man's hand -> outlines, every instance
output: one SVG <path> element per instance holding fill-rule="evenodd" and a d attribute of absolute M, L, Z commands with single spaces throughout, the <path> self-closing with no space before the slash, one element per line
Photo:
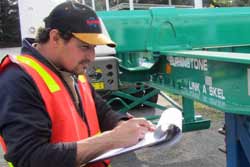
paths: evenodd
<path fill-rule="evenodd" d="M 116 148 L 122 147 L 126 147 L 131 146 L 137 143 L 139 140 L 144 138 L 145 134 L 149 131 L 153 131 L 155 130 L 155 126 L 150 122 L 146 120 L 143 118 L 133 118 L 126 121 L 121 121 L 116 128 L 113 129 L 110 134 L 111 136 L 111 140 L 113 141 L 114 147 L 118 147 Z"/>
<path fill-rule="evenodd" d="M 127 121 L 122 121 L 118 123 L 117 127 L 110 131 L 108 131 L 104 132 L 99 135 L 93 136 L 83 140 L 77 142 L 77 157 L 76 162 L 78 167 L 79 166 L 86 163 L 90 160 L 109 150 L 124 147 L 128 147 L 133 145 L 139 142 L 139 140 L 144 138 L 145 134 L 149 131 L 154 131 L 155 127 L 152 123 L 148 121 L 143 118 L 132 118 Z"/>

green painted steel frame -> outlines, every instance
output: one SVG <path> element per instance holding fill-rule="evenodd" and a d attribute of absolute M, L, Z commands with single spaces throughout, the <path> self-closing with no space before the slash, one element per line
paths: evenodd
<path fill-rule="evenodd" d="M 183 50 L 207 47 L 214 48 L 224 46 L 232 46 L 236 45 L 241 46 L 250 44 L 250 35 L 249 31 L 250 23 L 250 8 L 244 7 L 239 8 L 218 8 L 194 9 L 172 8 L 153 8 L 149 10 L 99 12 L 98 14 L 103 20 L 111 37 L 118 45 L 116 49 L 118 53 L 127 52 L 139 52 L 144 51 L 154 52 L 176 50 Z"/>
<path fill-rule="evenodd" d="M 121 91 L 115 91 L 111 94 L 117 98 L 114 98 L 110 99 L 107 103 L 111 105 L 114 101 L 118 101 L 121 102 L 124 107 L 118 112 L 125 113 L 140 104 L 144 104 L 154 108 L 158 108 L 162 110 L 166 109 L 165 107 L 157 104 L 153 102 L 148 101 L 150 98 L 154 96 L 159 94 L 160 91 L 157 89 L 154 90 L 142 97 L 137 97 L 125 92 Z M 129 104 L 128 104 L 122 99 L 127 99 L 133 101 Z"/>
<path fill-rule="evenodd" d="M 165 89 L 173 93 L 181 95 L 187 98 L 199 101 L 224 112 L 228 112 L 237 114 L 250 115 L 250 103 L 249 105 L 250 97 L 250 54 L 239 54 L 227 52 L 191 51 L 175 51 L 170 52 L 162 52 L 163 57 L 165 57 L 165 65 L 170 64 L 172 68 L 171 74 L 164 74 L 165 68 L 161 68 L 162 72 L 153 76 L 153 81 L 151 84 L 156 85 L 162 89 Z M 202 61 L 206 62 L 206 69 L 196 68 L 191 64 L 195 62 L 202 62 Z M 165 81 L 160 81 L 160 78 L 162 79 Z"/>
<path fill-rule="evenodd" d="M 206 129 L 210 128 L 210 120 L 204 119 L 199 115 L 195 115 L 194 102 L 193 100 L 188 98 L 182 97 L 183 107 L 183 119 L 184 117 L 183 126 L 183 130 L 184 132 L 196 130 Z"/>
<path fill-rule="evenodd" d="M 195 123 L 202 128 L 207 128 L 209 124 L 209 120 L 204 120 L 200 117 L 195 115 L 193 107 L 193 99 L 202 102 L 220 110 L 234 113 L 249 114 L 250 109 L 247 105 L 249 98 L 245 93 L 249 84 L 247 80 L 248 73 L 246 71 L 250 59 L 246 55 L 237 56 L 234 54 L 219 53 L 203 52 L 199 54 L 193 50 L 199 50 L 223 52 L 231 52 L 250 53 L 250 35 L 249 31 L 250 23 L 250 8 L 230 8 L 194 9 L 157 8 L 153 8 L 149 10 L 101 12 L 98 14 L 103 20 L 111 37 L 118 45 L 116 49 L 118 57 L 123 60 L 120 70 L 125 75 L 121 75 L 121 81 L 135 82 L 136 81 L 144 81 L 162 90 L 166 90 L 183 96 L 184 124 L 187 129 L 195 129 Z M 166 63 L 165 56 L 189 57 L 203 59 L 209 59 L 209 66 L 213 66 L 211 71 L 200 72 L 196 70 L 172 67 L 173 73 L 169 75 L 166 74 L 165 67 Z M 215 78 L 212 84 L 216 86 L 215 90 L 220 94 L 214 96 L 220 96 L 222 87 L 226 97 L 225 101 L 217 98 L 198 94 L 197 92 L 184 90 L 183 87 L 187 87 L 189 81 L 194 82 L 194 88 L 197 83 L 203 85 L 206 74 L 209 82 L 209 78 Z M 155 59 L 153 68 L 144 68 L 140 65 L 138 56 L 144 53 L 149 53 Z M 214 89 L 207 85 L 204 89 Z M 240 87 L 235 83 L 242 83 Z M 182 52 L 180 50 L 192 50 Z M 132 64 L 127 61 L 133 60 Z M 223 71 L 220 68 L 228 69 Z M 244 87 L 246 89 L 240 90 Z"/>

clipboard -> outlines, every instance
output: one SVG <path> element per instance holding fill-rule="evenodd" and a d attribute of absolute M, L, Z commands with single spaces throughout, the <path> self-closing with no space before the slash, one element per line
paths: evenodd
<path fill-rule="evenodd" d="M 89 163 L 93 163 L 99 161 L 112 158 L 119 155 L 130 152 L 147 147 L 153 146 L 157 146 L 161 144 L 163 144 L 169 146 L 169 147 L 175 144 L 180 140 L 182 132 L 182 115 L 181 111 L 175 108 L 168 108 L 162 113 L 155 130 L 154 132 L 150 132 L 146 133 L 145 137 L 139 142 L 137 144 L 130 147 L 114 149 L 107 152 L 89 161 Z"/>

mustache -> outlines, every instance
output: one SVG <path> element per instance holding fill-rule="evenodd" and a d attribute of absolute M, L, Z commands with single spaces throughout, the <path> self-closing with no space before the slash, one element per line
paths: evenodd
<path fill-rule="evenodd" d="M 80 64 L 90 64 L 92 62 L 89 60 L 83 60 L 78 63 Z"/>

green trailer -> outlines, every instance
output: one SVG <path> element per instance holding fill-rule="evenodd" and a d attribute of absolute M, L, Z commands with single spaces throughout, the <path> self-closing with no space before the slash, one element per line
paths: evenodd
<path fill-rule="evenodd" d="M 211 122 L 199 116 L 195 116 L 194 101 L 198 101 L 225 113 L 227 134 L 227 167 L 243 167 L 250 166 L 250 156 L 249 152 L 250 136 L 250 37 L 249 29 L 250 25 L 250 8 L 217 8 L 197 9 L 163 8 L 152 8 L 149 10 L 127 11 L 99 12 L 98 14 L 104 22 L 111 37 L 117 44 L 115 57 L 119 60 L 117 66 L 119 73 L 117 90 L 112 90 L 108 99 L 110 103 L 120 101 L 121 105 L 120 111 L 125 112 L 141 104 L 164 109 L 164 106 L 155 105 L 156 97 L 162 90 L 182 96 L 183 105 L 180 106 L 166 95 L 165 98 L 175 106 L 183 111 L 183 127 L 184 131 L 196 130 L 209 128 Z"/>
<path fill-rule="evenodd" d="M 169 85 L 162 86 L 159 82 L 167 82 L 169 77 L 178 77 L 178 74 L 182 74 L 182 70 L 195 76 L 196 80 L 200 80 L 205 83 L 204 78 L 198 79 L 200 75 L 195 71 L 186 68 L 182 68 L 173 74 L 168 74 L 168 70 L 172 69 L 172 64 L 166 64 L 166 57 L 171 57 L 167 52 L 178 53 L 182 53 L 176 51 L 206 51 L 208 56 L 212 51 L 221 52 L 250 53 L 250 36 L 248 32 L 250 25 L 250 8 L 215 8 L 205 9 L 157 8 L 153 8 L 149 10 L 122 11 L 100 12 L 98 13 L 104 22 L 112 39 L 117 43 L 116 53 L 115 57 L 119 59 L 119 71 L 122 73 L 119 76 L 119 87 L 116 91 L 112 91 L 111 96 L 108 96 L 108 102 L 114 106 L 121 104 L 120 112 L 125 112 L 137 106 L 149 106 L 164 109 L 164 107 L 155 104 L 158 94 L 162 95 L 161 91 L 165 90 L 182 96 L 183 100 L 183 107 L 179 107 L 177 103 L 173 103 L 176 107 L 183 110 L 184 122 L 183 130 L 188 131 L 209 128 L 211 122 L 198 115 L 196 116 L 194 111 L 193 100 L 202 102 L 218 109 L 221 109 L 215 105 L 191 96 L 185 96 L 177 91 L 170 91 Z M 207 66 L 207 62 L 203 62 L 195 59 L 193 63 L 202 66 Z M 194 84 L 198 83 L 184 78 L 181 80 L 187 84 Z M 213 80 L 213 76 L 205 76 L 206 80 Z M 174 84 L 180 85 L 179 81 L 170 81 Z M 168 96 L 163 95 L 168 101 L 173 102 Z"/>

